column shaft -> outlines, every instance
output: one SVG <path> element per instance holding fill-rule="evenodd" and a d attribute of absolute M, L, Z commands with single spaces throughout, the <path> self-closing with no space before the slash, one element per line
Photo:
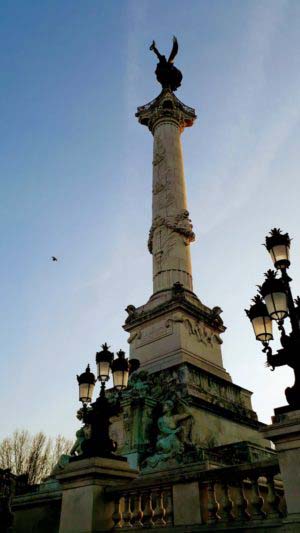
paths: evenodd
<path fill-rule="evenodd" d="M 152 214 L 152 227 L 150 233 L 149 247 L 153 255 L 153 292 L 171 288 L 175 282 L 181 282 L 185 289 L 193 290 L 191 261 L 189 244 L 194 238 L 187 208 L 187 202 L 182 149 L 179 124 L 175 121 L 165 119 L 159 121 L 154 129 L 153 162 L 153 191 Z"/>

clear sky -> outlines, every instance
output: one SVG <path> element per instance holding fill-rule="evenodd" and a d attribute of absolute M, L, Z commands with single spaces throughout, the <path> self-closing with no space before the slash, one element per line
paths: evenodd
<path fill-rule="evenodd" d="M 278 226 L 292 235 L 292 269 L 294 296 L 300 292 L 300 144 L 300 2 L 296 0 L 186 0 L 126 0 L 43 0 L 2 0 L 0 7 L 0 100 L 1 252 L 0 275 L 1 287 L 0 438 L 21 427 L 54 435 L 60 433 L 72 438 L 78 425 L 75 414 L 79 407 L 76 374 L 82 372 L 105 340 L 116 350 L 122 347 L 128 352 L 127 335 L 122 329 L 127 304 L 143 305 L 151 294 L 151 259 L 146 244 L 151 221 L 151 184 L 152 136 L 134 117 L 136 107 L 153 99 L 161 91 L 154 75 L 156 60 L 148 48 L 154 37 L 161 52 L 169 53 L 173 33 L 178 37 L 180 50 L 176 63 L 183 73 L 183 83 L 177 94 L 184 103 L 197 109 L 198 121 L 182 134 L 190 213 L 198 240 L 192 246 L 194 289 L 202 301 L 209 306 L 221 305 L 227 330 L 223 336 L 224 363 L 234 382 L 253 391 L 253 405 L 262 421 L 269 422 L 274 407 L 285 404 L 284 389 L 293 382 L 292 371 L 286 367 L 269 372 L 244 312 L 271 262 L 261 243 L 271 227 Z M 60 257 L 57 264 L 48 259 L 53 255 Z"/>

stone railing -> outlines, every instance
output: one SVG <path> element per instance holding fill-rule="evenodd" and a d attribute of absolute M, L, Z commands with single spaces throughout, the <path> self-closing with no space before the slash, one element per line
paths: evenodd
<path fill-rule="evenodd" d="M 142 488 L 133 490 L 129 489 L 115 494 L 115 510 L 112 517 L 114 524 L 114 529 L 120 529 L 133 528 L 137 529 L 151 527 L 173 527 L 173 521 L 172 487 L 156 487 L 152 488 Z"/>
<path fill-rule="evenodd" d="M 114 499 L 115 504 L 113 516 L 114 529 L 140 529 L 149 527 L 170 529 L 197 526 L 197 530 L 218 529 L 230 528 L 240 530 L 250 527 L 262 531 L 270 527 L 275 528 L 280 527 L 282 519 L 286 514 L 286 509 L 283 486 L 278 476 L 279 471 L 278 464 L 274 461 L 256 463 L 252 466 L 246 465 L 236 466 L 198 472 L 190 472 L 186 475 L 171 476 L 169 471 L 166 475 L 167 479 L 158 479 L 151 476 L 151 479 L 139 478 L 132 482 L 129 486 L 117 491 L 110 489 L 108 493 L 109 497 Z"/>

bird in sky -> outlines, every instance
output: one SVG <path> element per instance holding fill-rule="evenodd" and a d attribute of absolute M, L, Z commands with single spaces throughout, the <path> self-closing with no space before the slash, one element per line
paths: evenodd
<path fill-rule="evenodd" d="M 54 256 L 52 256 L 52 261 L 58 261 L 58 259 Z"/>

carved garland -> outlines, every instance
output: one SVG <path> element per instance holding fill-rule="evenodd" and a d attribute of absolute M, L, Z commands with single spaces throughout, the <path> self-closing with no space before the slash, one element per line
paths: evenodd
<path fill-rule="evenodd" d="M 169 217 L 161 217 L 159 216 L 155 218 L 149 232 L 148 245 L 149 252 L 152 254 L 153 248 L 153 237 L 155 230 L 159 227 L 164 226 L 169 229 L 183 236 L 185 244 L 188 245 L 195 240 L 195 234 L 192 230 L 193 226 L 189 217 L 189 213 L 187 210 L 183 210 L 182 212 L 175 216 Z"/>
<path fill-rule="evenodd" d="M 176 316 L 176 314 L 173 318 L 169 318 L 166 322 L 166 327 L 169 327 L 170 323 L 174 322 L 178 322 L 183 323 L 187 330 L 190 335 L 195 335 L 198 341 L 202 343 L 206 346 L 208 345 L 213 346 L 214 343 L 221 344 L 223 342 L 218 333 L 215 332 L 209 333 L 209 330 L 202 325 L 198 322 L 193 321 L 188 318 L 184 318 L 181 316 Z"/>

